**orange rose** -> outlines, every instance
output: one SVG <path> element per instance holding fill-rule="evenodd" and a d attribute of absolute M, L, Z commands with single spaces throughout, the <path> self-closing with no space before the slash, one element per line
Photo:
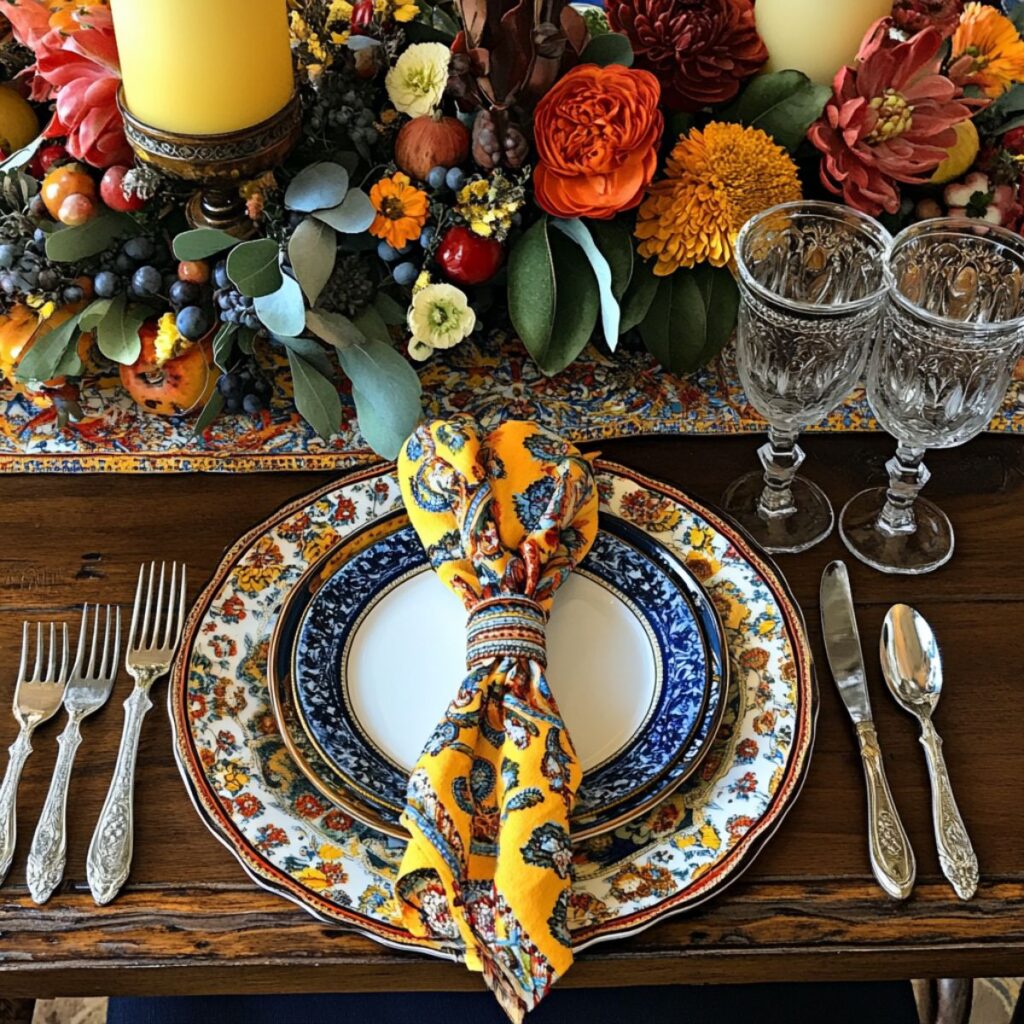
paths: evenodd
<path fill-rule="evenodd" d="M 579 217 L 606 219 L 639 204 L 657 168 L 657 151 L 663 128 L 663 118 L 659 108 L 660 84 L 652 73 L 618 66 L 579 65 L 571 70 L 546 93 L 535 110 L 534 131 L 539 159 L 533 179 L 537 205 L 552 215 L 568 218 Z"/>

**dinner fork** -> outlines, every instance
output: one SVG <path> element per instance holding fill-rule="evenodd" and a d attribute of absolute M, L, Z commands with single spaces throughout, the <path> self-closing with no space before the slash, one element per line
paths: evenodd
<path fill-rule="evenodd" d="M 59 672 L 57 666 L 56 623 L 50 622 L 48 659 L 44 660 L 43 624 L 36 624 L 36 657 L 31 677 L 26 676 L 30 645 L 30 625 L 26 622 L 23 629 L 22 651 L 13 707 L 14 716 L 19 725 L 19 734 L 9 749 L 9 761 L 0 790 L 0 884 L 5 878 L 13 860 L 16 838 L 16 795 L 23 767 L 32 750 L 31 737 L 38 726 L 52 717 L 60 708 L 68 673 L 69 646 L 67 624 L 62 624 L 62 647 Z"/>
<path fill-rule="evenodd" d="M 153 684 L 170 670 L 180 637 L 186 610 L 186 574 L 184 564 L 172 563 L 170 583 L 166 585 L 166 563 L 161 564 L 154 604 L 154 584 L 156 562 L 150 564 L 143 608 L 146 565 L 140 571 L 124 664 L 136 683 L 124 704 L 125 718 L 120 746 L 111 784 L 87 854 L 87 877 L 94 900 L 99 906 L 108 903 L 116 896 L 130 872 L 133 850 L 133 801 L 135 769 L 141 728 L 146 712 L 153 706 L 148 694 Z"/>
<path fill-rule="evenodd" d="M 101 653 L 100 648 L 100 605 L 94 606 L 91 644 L 86 665 L 86 643 L 89 618 L 89 604 L 83 607 L 76 657 L 64 696 L 64 705 L 68 718 L 66 727 L 58 738 L 59 752 L 49 790 L 30 848 L 27 865 L 27 880 L 32 899 L 39 904 L 46 902 L 63 878 L 67 855 L 66 832 L 66 810 L 69 782 L 77 750 L 81 742 L 80 722 L 104 705 L 109 697 L 116 679 L 119 662 L 121 631 L 121 608 L 106 607 Z M 114 642 L 111 648 L 112 625 Z"/>

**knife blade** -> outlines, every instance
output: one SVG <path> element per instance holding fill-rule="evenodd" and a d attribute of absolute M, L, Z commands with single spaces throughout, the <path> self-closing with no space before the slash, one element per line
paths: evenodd
<path fill-rule="evenodd" d="M 908 838 L 898 815 L 886 777 L 876 729 L 872 717 L 871 706 L 847 568 L 841 560 L 827 565 L 822 576 L 820 598 L 824 641 L 829 664 L 841 698 L 854 724 L 858 740 L 867 789 L 869 852 L 873 871 L 884 891 L 894 899 L 903 899 L 910 895 L 916 875 L 916 861 Z"/>

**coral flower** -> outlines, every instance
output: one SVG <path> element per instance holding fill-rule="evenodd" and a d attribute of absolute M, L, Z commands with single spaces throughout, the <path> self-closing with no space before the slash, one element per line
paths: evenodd
<path fill-rule="evenodd" d="M 862 45 L 856 66 L 839 69 L 833 84 L 833 94 L 819 120 L 809 129 L 808 138 L 823 154 L 820 175 L 825 186 L 854 208 L 873 215 L 899 210 L 900 196 L 896 182 L 924 184 L 958 139 L 954 126 L 971 117 L 972 111 L 955 83 L 940 73 L 942 33 L 930 28 L 901 43 L 889 38 L 890 19 L 882 19 L 869 30 Z"/>
<path fill-rule="evenodd" d="M 957 25 L 963 8 L 963 0 L 896 0 L 893 6 L 892 15 L 896 27 L 907 33 L 912 34 L 927 28 L 934 28 L 940 31 L 944 38 L 951 37 Z"/>
<path fill-rule="evenodd" d="M 383 239 L 397 250 L 418 237 L 427 218 L 429 207 L 428 197 L 423 191 L 411 185 L 409 176 L 399 172 L 388 178 L 383 178 L 370 189 L 370 200 L 377 213 L 369 231 L 373 236 Z"/>
<path fill-rule="evenodd" d="M 1011 21 L 996 9 L 976 2 L 966 4 L 952 40 L 952 60 L 955 65 L 963 57 L 971 58 L 963 83 L 977 86 L 989 98 L 997 98 L 1013 84 L 1024 80 L 1024 43 L 1018 30 Z"/>
<path fill-rule="evenodd" d="M 731 263 L 735 239 L 742 225 L 753 215 L 776 204 L 801 198 L 801 189 L 795 165 L 787 153 L 762 130 L 731 123 L 710 122 L 702 132 L 695 129 L 678 141 L 666 163 L 667 178 L 654 184 L 640 208 L 635 232 L 641 243 L 637 249 L 642 257 L 656 257 L 654 274 L 665 277 L 679 268 L 706 262 L 718 267 Z"/>

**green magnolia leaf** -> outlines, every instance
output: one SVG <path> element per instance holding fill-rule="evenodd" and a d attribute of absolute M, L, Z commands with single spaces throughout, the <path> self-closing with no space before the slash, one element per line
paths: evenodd
<path fill-rule="evenodd" d="M 572 362 L 587 344 L 595 327 L 600 307 L 600 295 L 594 275 L 589 266 L 581 268 L 576 245 L 560 232 L 548 233 L 546 219 L 541 218 L 524 233 L 510 255 L 508 271 L 508 300 L 510 317 L 524 344 L 545 375 L 557 374 Z"/>
<path fill-rule="evenodd" d="M 337 207 L 344 199 L 349 187 L 349 172 L 340 164 L 329 162 L 320 162 L 312 165 L 299 172 L 287 188 L 284 199 L 287 208 L 301 212 L 310 212 Z"/>
<path fill-rule="evenodd" d="M 334 231 L 328 226 L 309 216 L 301 222 L 292 235 L 288 245 L 288 256 L 297 280 L 311 305 L 315 304 L 334 269 L 337 253 L 337 244 Z"/>
<path fill-rule="evenodd" d="M 354 323 L 342 314 L 320 310 L 306 310 L 306 326 L 316 335 L 339 350 L 346 347 L 365 343 L 366 337 Z"/>
<path fill-rule="evenodd" d="M 654 275 L 650 263 L 637 259 L 635 263 L 629 286 L 622 300 L 622 314 L 620 329 L 623 333 L 638 326 L 646 317 L 657 290 L 660 278 Z"/>
<path fill-rule="evenodd" d="M 407 324 L 407 309 L 386 293 L 380 290 L 374 298 L 374 306 L 386 324 L 394 326 Z"/>
<path fill-rule="evenodd" d="M 222 322 L 214 337 L 212 344 L 212 353 L 215 364 L 224 372 L 228 371 L 235 342 L 235 337 L 239 329 L 239 325 L 227 322 Z"/>
<path fill-rule="evenodd" d="M 752 79 L 739 98 L 719 115 L 725 120 L 759 128 L 772 136 L 779 145 L 792 152 L 800 145 L 812 123 L 817 120 L 832 92 L 830 88 L 813 82 L 801 72 L 794 70 L 784 70 L 762 75 Z"/>
<path fill-rule="evenodd" d="M 328 351 L 319 343 L 309 338 L 303 337 L 288 337 L 282 336 L 275 339 L 290 352 L 299 356 L 316 369 L 320 374 L 329 379 L 333 377 L 335 370 L 328 355 Z"/>
<path fill-rule="evenodd" d="M 594 240 L 611 269 L 612 279 L 612 294 L 620 303 L 628 288 L 633 274 L 634 254 L 634 245 L 629 229 L 619 221 L 588 221 L 587 225 Z"/>
<path fill-rule="evenodd" d="M 215 390 L 203 408 L 193 425 L 192 438 L 198 438 L 215 421 L 224 408 L 225 400 L 219 390 Z"/>
<path fill-rule="evenodd" d="M 694 123 L 694 116 L 690 113 L 681 111 L 677 111 L 668 116 L 667 127 L 667 138 L 674 141 L 681 136 L 688 134 Z"/>
<path fill-rule="evenodd" d="M 631 67 L 634 61 L 634 54 L 628 38 L 615 32 L 610 32 L 598 35 L 591 39 L 584 49 L 580 57 L 581 63 L 591 63 L 600 66 L 606 66 L 614 64 Z"/>
<path fill-rule="evenodd" d="M 700 291 L 705 311 L 705 334 L 704 345 L 697 357 L 697 368 L 706 365 L 715 357 L 730 338 L 735 328 L 739 309 L 739 290 L 735 279 L 727 267 L 716 268 L 706 263 L 697 265 L 691 272 Z"/>
<path fill-rule="evenodd" d="M 107 313 L 96 328 L 97 347 L 105 357 L 123 365 L 130 365 L 137 360 L 141 351 L 141 340 L 139 336 L 139 330 L 149 315 L 144 307 L 128 303 L 124 296 L 118 296 L 113 300 Z"/>
<path fill-rule="evenodd" d="M 173 240 L 173 252 L 176 259 L 184 261 L 204 260 L 237 244 L 239 240 L 226 232 L 210 228 L 198 228 L 180 233 Z"/>
<path fill-rule="evenodd" d="M 276 292 L 255 298 L 254 305 L 256 314 L 267 329 L 276 336 L 294 337 L 302 333 L 305 328 L 305 318 L 306 308 L 301 288 L 295 279 L 284 274 L 281 285 Z"/>
<path fill-rule="evenodd" d="M 61 325 L 49 331 L 37 340 L 19 362 L 15 372 L 15 378 L 21 382 L 36 381 L 45 381 L 54 377 L 58 368 L 61 364 L 69 347 L 75 345 L 79 328 L 79 316 L 71 317 Z"/>
<path fill-rule="evenodd" d="M 390 345 L 371 339 L 366 344 L 340 349 L 338 355 L 342 368 L 352 383 L 357 415 L 361 432 L 375 452 L 387 459 L 396 458 L 400 448 L 422 417 L 421 387 L 418 375 L 406 359 Z"/>
<path fill-rule="evenodd" d="M 227 260 L 227 272 L 231 281 L 243 295 L 254 298 L 277 291 L 282 282 L 282 274 L 279 265 L 279 248 L 277 242 L 271 239 L 259 239 L 238 244 L 229 254 Z"/>
<path fill-rule="evenodd" d="M 289 348 L 288 357 L 293 383 L 295 404 L 299 413 L 313 428 L 322 439 L 328 439 L 340 429 L 342 408 L 336 385 L 295 351 Z"/>
<path fill-rule="evenodd" d="M 615 350 L 618 341 L 620 330 L 619 326 L 621 313 L 618 301 L 613 292 L 611 267 L 592 237 L 586 225 L 579 219 L 565 220 L 553 219 L 550 224 L 580 247 L 587 259 L 594 274 L 599 291 L 602 326 L 606 342 L 611 350 Z"/>
<path fill-rule="evenodd" d="M 342 203 L 331 209 L 320 210 L 314 213 L 315 217 L 339 232 L 347 234 L 360 234 L 368 230 L 377 214 L 367 194 L 360 189 L 356 188 L 349 191 Z"/>
<path fill-rule="evenodd" d="M 49 234 L 45 242 L 46 254 L 51 261 L 65 263 L 79 261 L 98 254 L 109 248 L 114 240 L 128 234 L 135 234 L 139 230 L 134 220 L 125 214 L 108 211 L 97 215 L 85 223 L 74 227 L 64 227 Z"/>

